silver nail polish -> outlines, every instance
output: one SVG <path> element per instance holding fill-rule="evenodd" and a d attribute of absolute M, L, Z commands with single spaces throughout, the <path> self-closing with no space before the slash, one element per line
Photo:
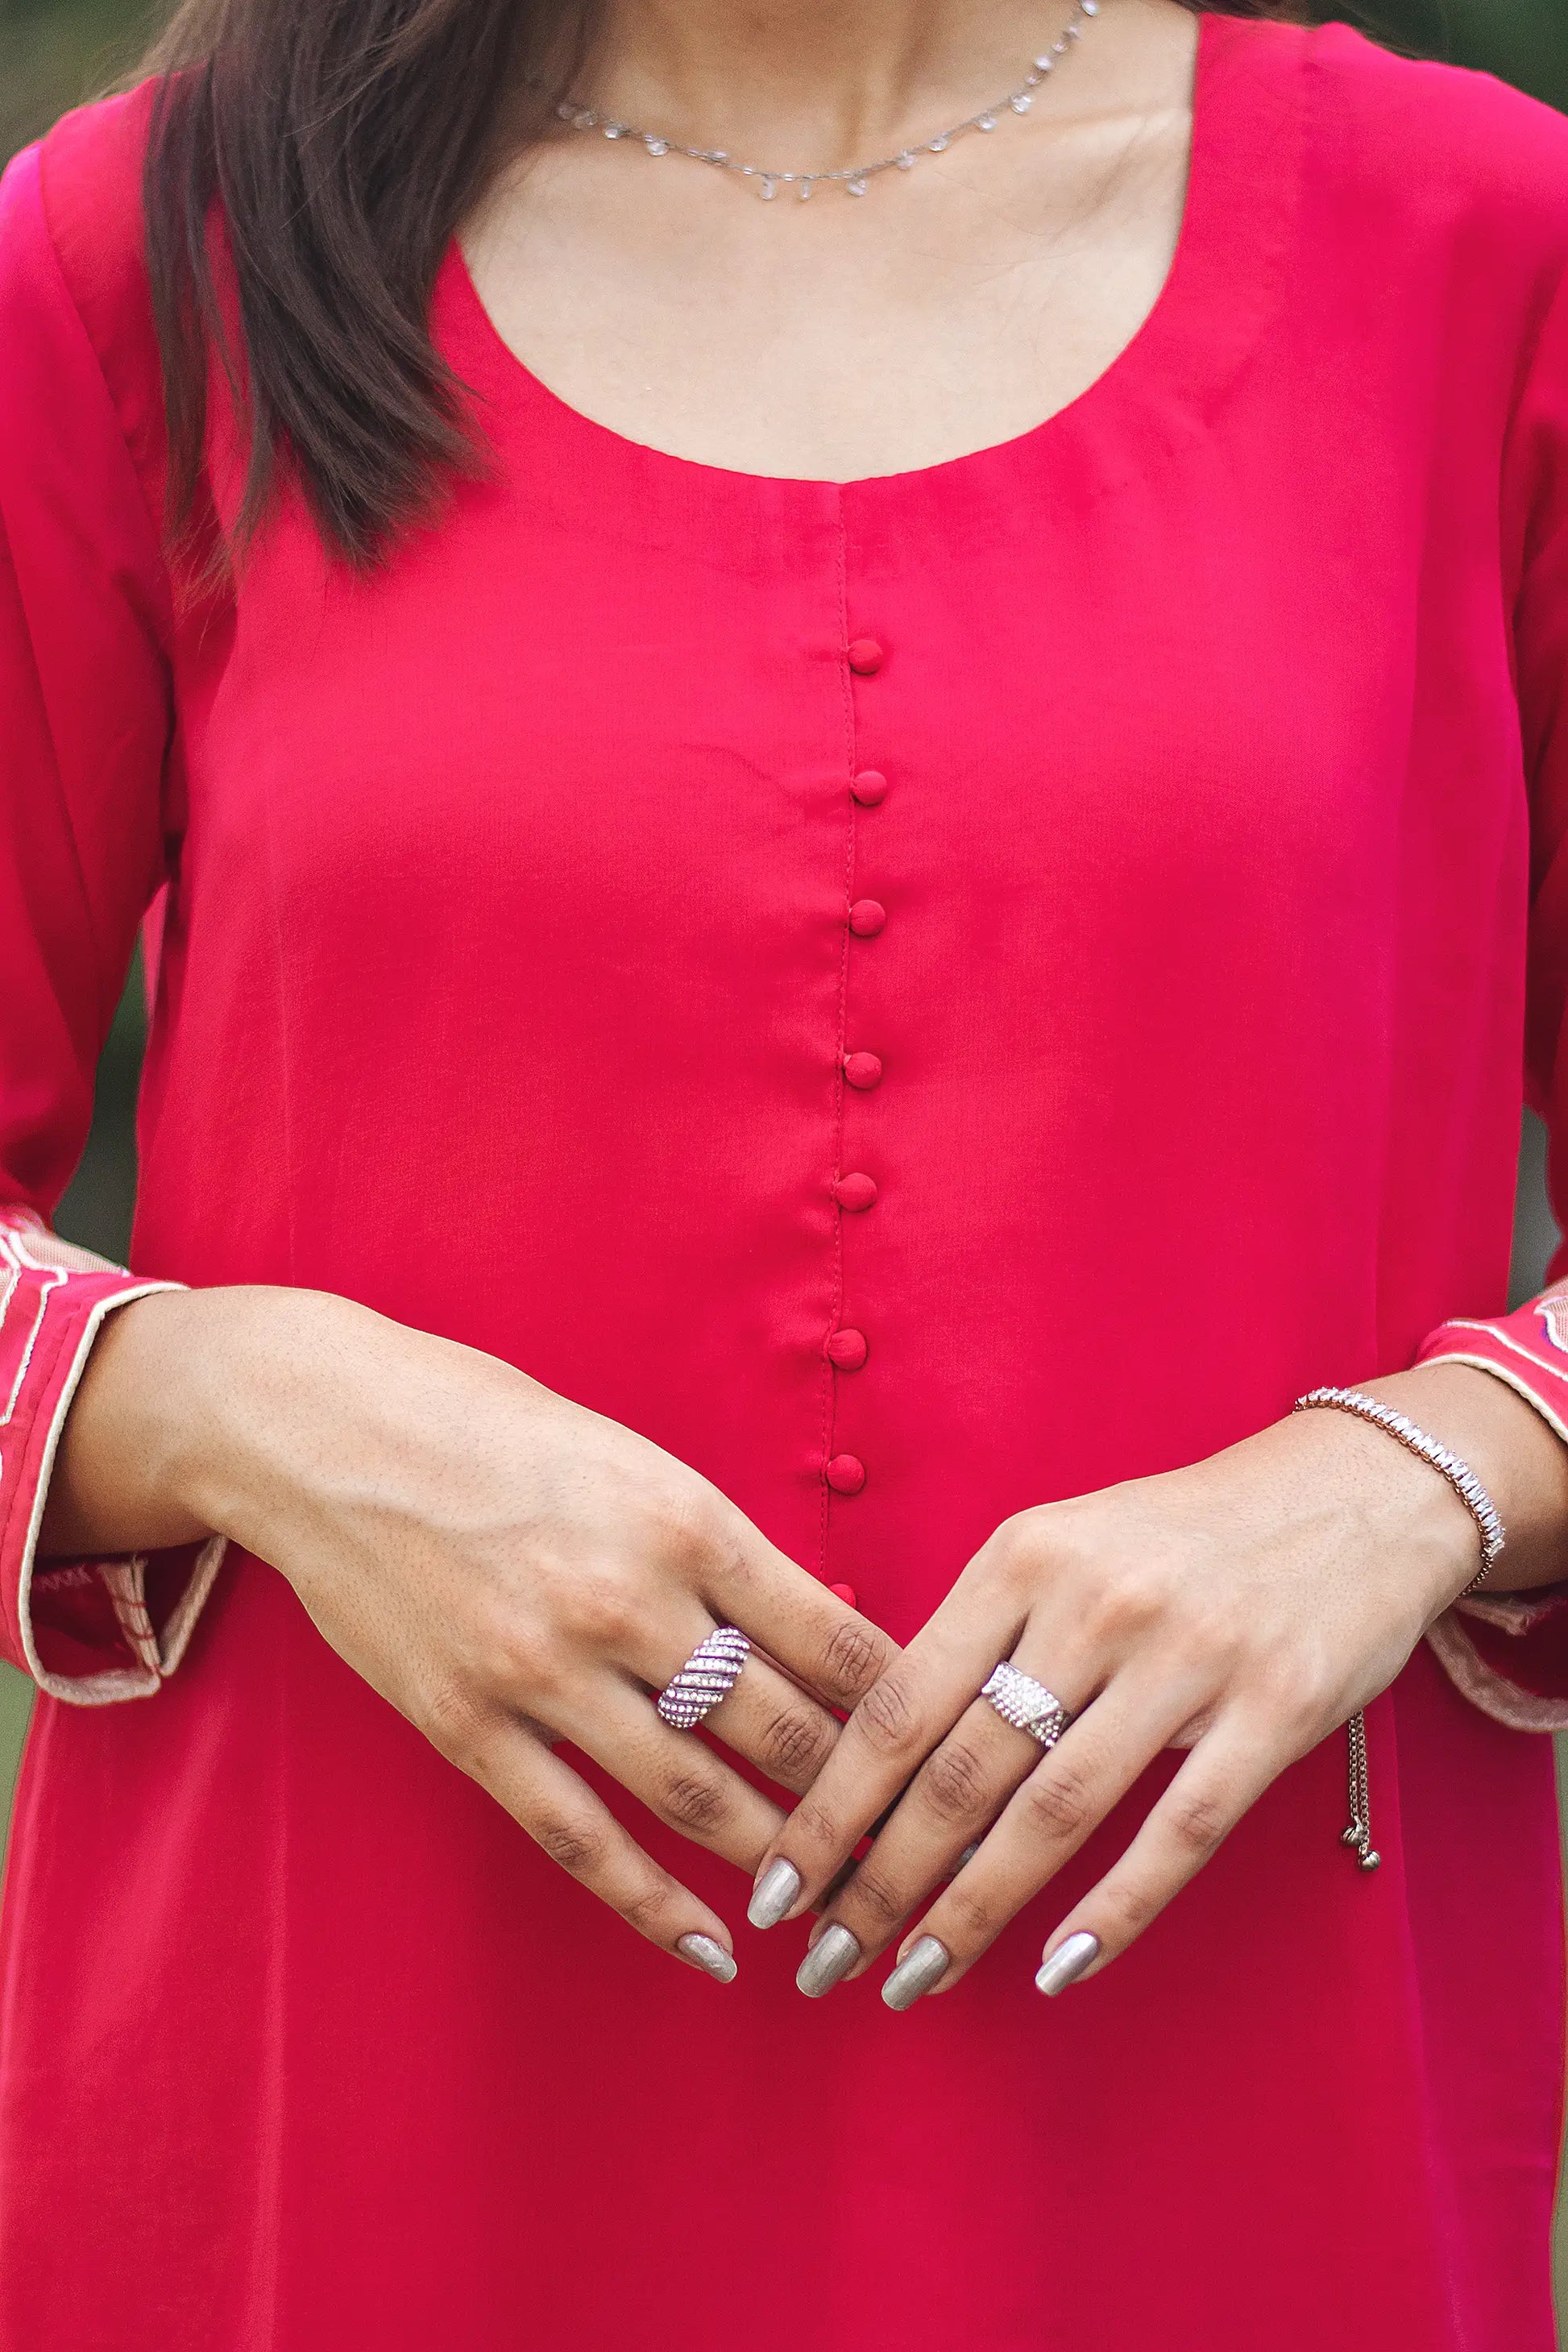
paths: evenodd
<path fill-rule="evenodd" d="M 703 1934 L 692 1933 L 679 1938 L 676 1949 L 687 1960 L 718 1982 L 728 1983 L 733 1980 L 738 1973 L 736 1961 L 716 1940 Z"/>
<path fill-rule="evenodd" d="M 950 1953 L 938 1939 L 928 1936 L 921 1938 L 884 1983 L 881 1997 L 888 2007 L 896 2011 L 905 2011 L 941 1979 L 950 1966 Z"/>
<path fill-rule="evenodd" d="M 1098 1956 L 1100 1949 L 1100 1938 L 1088 1932 L 1079 1932 L 1070 1937 L 1044 1961 L 1035 1979 L 1037 1990 L 1048 1996 L 1059 1994 L 1079 1978 Z"/>
<path fill-rule="evenodd" d="M 980 1850 L 979 1842 L 975 1842 L 967 1846 L 960 1855 L 954 1866 L 954 1874 L 966 1866 L 978 1853 Z"/>
<path fill-rule="evenodd" d="M 797 1990 L 810 1998 L 819 1998 L 834 1987 L 861 1958 L 861 1947 L 853 1934 L 839 1923 L 829 1927 L 804 1958 L 796 1977 Z"/>
<path fill-rule="evenodd" d="M 792 1907 L 799 1893 L 802 1882 L 799 1872 L 785 1859 L 779 1857 L 772 1863 L 754 1889 L 748 1906 L 748 1917 L 752 1925 L 759 1928 L 769 1928 L 778 1924 Z"/>

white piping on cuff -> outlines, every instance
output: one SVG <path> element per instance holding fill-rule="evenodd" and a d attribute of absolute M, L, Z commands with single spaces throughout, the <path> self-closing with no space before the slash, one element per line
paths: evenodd
<path fill-rule="evenodd" d="M 1427 1631 L 1426 1641 L 1458 1693 L 1489 1717 L 1513 1729 L 1525 1732 L 1550 1733 L 1568 1729 L 1568 1699 L 1545 1697 L 1523 1690 L 1483 1660 L 1456 1612 L 1448 1612 Z"/>
<path fill-rule="evenodd" d="M 1524 1384 L 1521 1379 L 1488 1358 L 1459 1349 L 1440 1349 L 1421 1358 L 1416 1369 L 1436 1362 L 1458 1362 L 1489 1372 L 1515 1389 L 1531 1403 L 1564 1439 L 1568 1441 L 1568 1428 L 1535 1391 Z M 1558 1383 L 1568 1381 L 1568 1359 L 1561 1365 L 1552 1363 L 1494 1325 L 1477 1320 L 1455 1319 L 1440 1328 L 1445 1330 L 1470 1330 L 1483 1333 L 1495 1343 L 1536 1368 Z"/>
<path fill-rule="evenodd" d="M 1458 1603 L 1430 1628 L 1426 1638 L 1458 1692 L 1485 1714 L 1512 1728 L 1538 1733 L 1568 1729 L 1568 1699 L 1549 1698 L 1524 1690 L 1484 1661 L 1460 1621 L 1467 1616 L 1514 1635 L 1523 1635 L 1548 1614 L 1553 1603 L 1539 1593 L 1492 1593 L 1482 1591 Z M 1521 1374 L 1483 1356 L 1458 1350 L 1442 1350 L 1422 1359 L 1422 1363 L 1458 1362 L 1488 1373 L 1515 1391 L 1568 1444 L 1568 1425 Z M 1565 1374 L 1496 1330 L 1495 1327 L 1477 1322 L 1455 1322 L 1443 1328 L 1478 1329 L 1558 1381 Z"/>
<path fill-rule="evenodd" d="M 139 1297 L 184 1287 L 169 1281 L 147 1281 L 96 1304 L 89 1313 L 56 1403 L 46 1438 L 18 1577 L 17 1614 L 25 1657 L 33 1679 L 45 1693 L 71 1705 L 96 1706 L 153 1695 L 180 1663 L 226 1550 L 226 1538 L 216 1535 L 204 1543 L 160 1643 L 145 1608 L 145 1555 L 98 1564 L 122 1630 L 141 1664 L 81 1676 L 55 1675 L 43 1666 L 35 1641 L 30 1601 L 36 1555 L 55 1458 L 67 1415 L 101 1325 L 110 1313 Z"/>

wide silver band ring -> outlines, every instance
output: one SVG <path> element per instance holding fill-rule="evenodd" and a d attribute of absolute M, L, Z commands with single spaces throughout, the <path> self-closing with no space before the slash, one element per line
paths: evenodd
<path fill-rule="evenodd" d="M 980 1694 L 1007 1723 L 1033 1737 L 1046 1750 L 1055 1746 L 1070 1720 L 1060 1701 L 1047 1687 L 1007 1661 L 999 1664 Z"/>
<path fill-rule="evenodd" d="M 703 1640 L 657 1699 L 657 1710 L 663 1720 L 676 1729 L 686 1730 L 697 1727 L 735 1686 L 752 1646 L 748 1639 L 737 1627 L 730 1625 L 718 1627 Z"/>

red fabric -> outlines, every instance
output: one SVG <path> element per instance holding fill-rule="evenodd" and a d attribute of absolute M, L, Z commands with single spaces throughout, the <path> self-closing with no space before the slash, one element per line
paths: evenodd
<path fill-rule="evenodd" d="M 330 569 L 293 509 L 265 535 L 231 610 L 175 619 L 154 551 L 156 394 L 134 231 L 136 104 L 78 117 L 11 172 L 0 230 L 0 496 L 14 565 L 5 626 L 4 1148 L 15 1197 L 49 1205 L 81 1139 L 91 1058 L 146 902 L 169 879 L 143 1111 L 135 1265 L 183 1281 L 320 1284 L 497 1353 L 695 1462 L 786 1549 L 906 1636 L 1005 1513 L 1198 1455 L 1279 1415 L 1303 1389 L 1407 1364 L 1444 1316 L 1496 1314 L 1508 1263 L 1536 798 L 1535 1059 L 1552 1061 L 1561 1015 L 1563 580 L 1568 125 L 1487 80 L 1390 60 L 1350 35 L 1206 20 L 1189 215 L 1170 287 L 1130 352 L 1064 415 L 1002 447 L 915 475 L 847 485 L 752 478 L 653 455 L 567 411 L 500 346 L 454 255 L 436 299 L 440 343 L 479 398 L 498 463 L 369 583 Z M 1342 1741 L 1285 1774 L 1190 1891 L 1104 1979 L 1047 2005 L 1030 1982 L 1042 1937 L 1142 1816 L 1163 1763 L 958 1994 L 895 2018 L 865 1984 L 808 2004 L 792 1988 L 799 1933 L 739 1931 L 740 1979 L 724 1990 L 658 1958 L 600 1912 L 327 1650 L 279 1576 L 243 1557 L 223 1571 L 181 1670 L 146 1706 L 39 1706 L 18 1794 L 0 1965 L 0 2344 L 60 2352 L 676 2347 L 1212 2352 L 1546 2352 L 1563 2000 L 1552 1751 L 1467 1706 L 1425 1649 L 1370 1718 L 1376 1876 L 1345 1857 Z M 679 1865 L 740 1924 L 744 1888 L 683 1845 Z M 824 1344 L 842 1326 L 868 1335 L 866 1367 L 839 1373 Z M 886 929 L 852 938 L 847 909 L 871 892 Z M 881 1059 L 874 1093 L 845 1086 L 848 1053 Z M 213 492 L 232 511 L 233 452 L 217 443 Z"/>
<path fill-rule="evenodd" d="M 111 1308 L 158 1287 L 101 1263 L 66 1264 L 54 1261 L 87 1253 L 61 1252 L 31 1211 L 0 1208 L 0 1615 L 5 1655 L 47 1688 L 80 1684 L 72 1695 L 91 1699 L 149 1695 L 159 1686 L 158 1666 L 139 1655 L 127 1635 L 127 1614 L 116 1603 L 97 1562 L 52 1562 L 41 1572 L 35 1562 L 38 1517 L 59 1431 L 97 1331 Z M 173 1593 L 163 1579 L 164 1612 L 188 1580 L 196 1555 L 194 1548 L 177 1556 L 184 1569 Z"/>

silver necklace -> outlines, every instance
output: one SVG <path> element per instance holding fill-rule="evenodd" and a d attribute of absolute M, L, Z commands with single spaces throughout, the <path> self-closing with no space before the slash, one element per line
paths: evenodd
<path fill-rule="evenodd" d="M 1022 117 L 1032 108 L 1035 92 L 1081 35 L 1084 20 L 1099 14 L 1101 0 L 1074 0 L 1073 12 L 1059 36 L 1034 61 L 1024 79 L 997 101 L 929 139 L 891 155 L 868 163 L 811 173 L 771 170 L 737 161 L 725 151 L 698 148 L 610 117 L 578 100 L 566 98 L 556 106 L 560 120 L 583 131 L 599 131 L 607 139 L 637 142 L 651 158 L 677 154 L 755 181 L 760 197 L 772 200 L 782 187 L 793 187 L 800 199 L 809 198 L 817 184 L 839 183 L 850 196 L 865 195 L 871 178 L 889 171 L 909 172 L 921 154 L 942 154 L 965 131 L 991 132 L 1006 111 Z"/>

